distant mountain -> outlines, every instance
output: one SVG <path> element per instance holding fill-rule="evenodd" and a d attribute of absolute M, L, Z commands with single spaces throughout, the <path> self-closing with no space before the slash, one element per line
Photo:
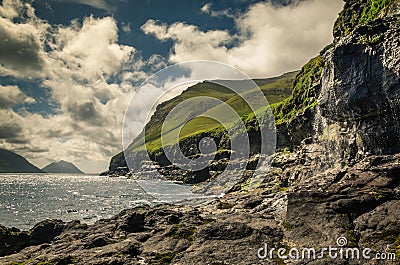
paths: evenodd
<path fill-rule="evenodd" d="M 23 157 L 15 153 L 8 150 L 2 149 L 0 147 L 0 173 L 42 173 L 44 172 L 32 164 Z"/>
<path fill-rule="evenodd" d="M 47 173 L 67 173 L 80 174 L 84 174 L 84 172 L 83 172 L 73 164 L 62 160 L 58 162 L 54 162 L 42 168 L 42 172 L 43 171 Z"/>

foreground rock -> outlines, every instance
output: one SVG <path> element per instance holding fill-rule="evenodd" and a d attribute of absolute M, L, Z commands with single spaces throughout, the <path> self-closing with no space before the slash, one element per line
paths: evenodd
<path fill-rule="evenodd" d="M 245 192 L 247 183 L 243 182 L 240 191 L 232 192 L 219 199 L 197 206 L 187 206 L 162 205 L 155 207 L 140 207 L 123 211 L 113 218 L 98 221 L 93 225 L 86 225 L 76 221 L 66 223 L 56 220 L 47 220 L 36 225 L 32 230 L 25 232 L 1 227 L 0 234 L 1 253 L 0 264 L 264 264 L 282 264 L 285 260 L 275 255 L 273 259 L 260 259 L 257 255 L 258 250 L 266 244 L 271 247 L 288 249 L 305 247 L 319 249 L 330 246 L 337 246 L 336 240 L 340 237 L 346 237 L 349 246 L 359 248 L 372 248 L 371 256 L 384 250 L 400 257 L 400 154 L 384 156 L 371 156 L 352 166 L 339 171 L 329 171 L 315 177 L 302 179 L 293 184 L 289 182 L 290 175 L 275 181 L 275 185 L 259 184 L 259 189 Z M 344 260 L 324 258 L 326 259 L 296 260 L 289 259 L 290 264 L 376 264 L 376 260 L 349 259 Z M 283 168 L 289 169 L 292 161 L 281 157 L 279 160 Z M 269 180 L 275 178 L 277 172 L 272 169 L 264 179 Z M 393 260 L 385 260 L 378 264 L 395 264 Z"/>

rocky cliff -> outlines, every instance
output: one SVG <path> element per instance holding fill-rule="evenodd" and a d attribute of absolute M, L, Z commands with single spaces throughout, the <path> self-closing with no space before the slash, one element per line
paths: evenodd
<path fill-rule="evenodd" d="M 400 257 L 400 143 L 398 118 L 400 95 L 399 42 L 400 36 L 399 1 L 348 0 L 335 26 L 335 41 L 304 67 L 297 76 L 292 96 L 275 106 L 278 134 L 290 148 L 276 152 L 269 171 L 244 178 L 224 197 L 198 206 L 182 206 L 164 205 L 126 210 L 113 218 L 99 221 L 91 227 L 78 222 L 66 223 L 54 220 L 41 223 L 30 231 L 22 232 L 15 229 L 0 227 L 0 243 L 3 247 L 0 260 L 3 264 L 44 264 L 168 264 L 383 264 L 397 264 Z M 316 251 L 316 256 L 300 257 L 302 248 L 309 252 L 311 247 Z M 268 255 L 272 248 L 281 249 L 281 255 Z M 327 247 L 335 248 L 333 257 L 327 254 Z"/>

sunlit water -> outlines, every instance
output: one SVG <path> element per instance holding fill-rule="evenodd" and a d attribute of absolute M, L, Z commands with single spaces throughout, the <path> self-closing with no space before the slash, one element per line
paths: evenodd
<path fill-rule="evenodd" d="M 159 181 L 142 181 L 140 186 L 135 180 L 118 177 L 114 178 L 97 176 L 81 175 L 47 174 L 0 174 L 0 224 L 7 226 L 13 226 L 24 230 L 29 229 L 38 222 L 47 219 L 61 219 L 65 221 L 80 220 L 89 224 L 103 218 L 111 217 L 124 209 L 146 204 L 152 205 L 162 202 L 174 202 L 197 196 L 190 193 L 190 187 Z M 142 186 L 146 188 L 147 192 L 143 191 Z"/>

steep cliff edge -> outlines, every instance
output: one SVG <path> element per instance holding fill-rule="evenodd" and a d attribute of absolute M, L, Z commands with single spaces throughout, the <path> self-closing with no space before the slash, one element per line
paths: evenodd
<path fill-rule="evenodd" d="M 400 125 L 399 121 L 400 107 L 400 43 L 398 42 L 400 34 L 400 24 L 397 18 L 391 17 L 372 21 L 355 29 L 352 33 L 341 38 L 332 49 L 325 54 L 326 66 L 323 71 L 321 81 L 322 86 L 317 112 L 315 124 L 317 132 L 315 140 L 326 146 L 331 154 L 331 158 L 346 163 L 352 163 L 371 154 L 391 154 L 400 152 Z"/>

